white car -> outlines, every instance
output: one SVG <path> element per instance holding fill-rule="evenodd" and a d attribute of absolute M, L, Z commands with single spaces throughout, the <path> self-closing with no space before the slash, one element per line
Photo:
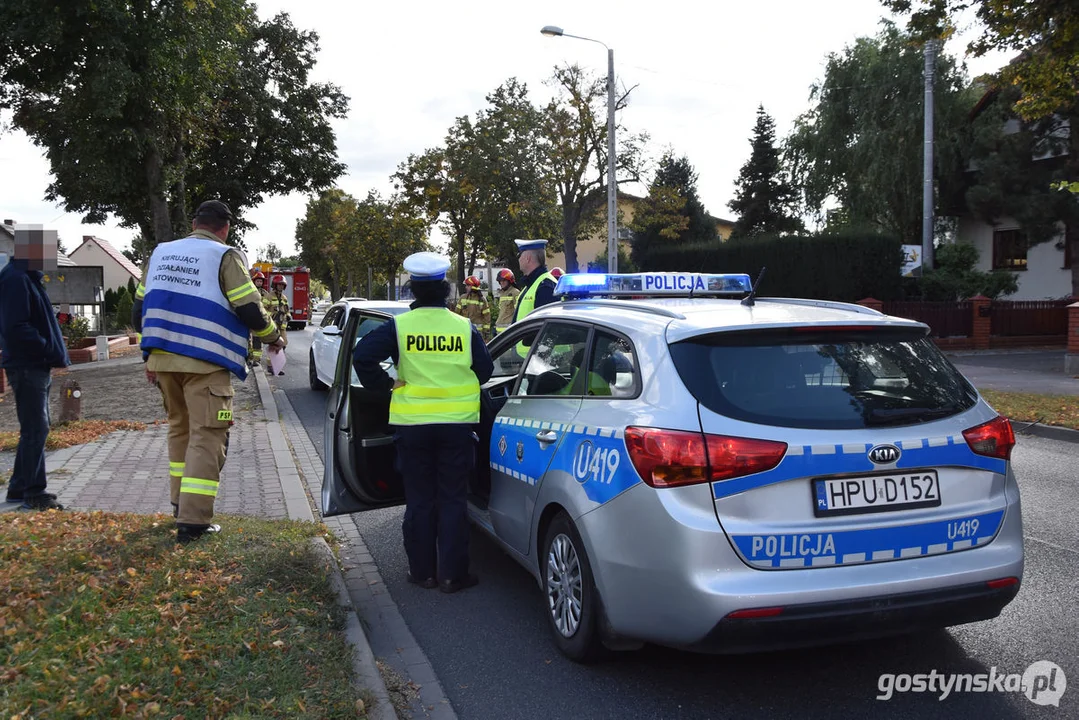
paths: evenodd
<path fill-rule="evenodd" d="M 340 349 L 341 334 L 350 310 L 360 311 L 362 326 L 354 341 L 358 341 L 365 334 L 390 318 L 408 311 L 411 305 L 407 302 L 385 301 L 369 301 L 353 298 L 345 298 L 333 304 L 327 311 L 315 333 L 311 346 L 309 357 L 309 385 L 314 390 L 323 390 L 332 385 L 335 378 L 335 370 Z"/>
<path fill-rule="evenodd" d="M 314 310 L 317 313 L 323 313 L 329 310 L 333 306 L 333 302 L 329 300 L 324 300 L 317 303 Z"/>

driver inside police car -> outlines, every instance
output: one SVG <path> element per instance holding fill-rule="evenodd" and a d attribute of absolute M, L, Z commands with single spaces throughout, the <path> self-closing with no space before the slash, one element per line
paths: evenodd
<path fill-rule="evenodd" d="M 450 594 L 474 585 L 479 581 L 469 570 L 466 492 L 474 469 L 476 449 L 472 426 L 479 422 L 480 386 L 490 378 L 494 366 L 478 328 L 466 318 L 450 311 L 446 305 L 450 289 L 445 277 L 450 261 L 434 253 L 424 252 L 411 255 L 403 262 L 414 298 L 410 311 L 390 319 L 357 342 L 352 361 L 359 381 L 367 391 L 391 393 L 388 422 L 395 427 L 396 460 L 404 484 L 406 507 L 401 529 L 409 565 L 407 580 L 426 589 L 437 587 Z M 397 368 L 398 379 L 393 381 L 380 364 L 390 357 Z"/>

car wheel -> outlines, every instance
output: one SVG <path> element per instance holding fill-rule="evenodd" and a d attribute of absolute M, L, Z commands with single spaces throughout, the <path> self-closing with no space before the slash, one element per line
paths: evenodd
<path fill-rule="evenodd" d="M 327 389 L 327 385 L 322 382 L 318 377 L 316 367 L 313 351 L 309 352 L 309 385 L 312 390 L 319 391 Z"/>
<path fill-rule="evenodd" d="M 561 652 L 574 661 L 587 662 L 597 659 L 603 651 L 599 630 L 601 622 L 599 597 L 595 586 L 589 561 L 580 536 L 571 520 L 564 512 L 560 512 L 552 521 L 545 535 L 542 558 L 542 575 L 547 618 L 556 644 Z"/>

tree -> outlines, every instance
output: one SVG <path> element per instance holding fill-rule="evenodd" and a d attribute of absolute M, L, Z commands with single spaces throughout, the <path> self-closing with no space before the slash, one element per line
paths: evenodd
<path fill-rule="evenodd" d="M 542 133 L 542 114 L 529 100 L 526 85 L 512 78 L 486 97 L 488 106 L 476 114 L 470 146 L 472 157 L 468 167 L 479 198 L 476 225 L 476 240 L 468 264 L 468 274 L 473 272 L 478 253 L 482 252 L 489 257 L 505 261 L 517 271 L 517 250 L 513 240 L 519 238 L 554 238 L 548 247 L 555 252 L 562 245 L 558 233 L 561 220 L 550 170 L 548 143 Z"/>
<path fill-rule="evenodd" d="M 952 301 L 965 300 L 978 295 L 994 298 L 1016 292 L 1018 287 L 1016 274 L 1003 271 L 983 272 L 975 270 L 980 255 L 974 246 L 963 243 L 941 245 L 936 251 L 936 267 L 919 277 L 918 284 L 924 299 L 932 301 Z"/>
<path fill-rule="evenodd" d="M 699 198 L 696 187 L 698 175 L 686 156 L 677 158 L 668 151 L 661 159 L 655 176 L 649 188 L 648 196 L 639 204 L 630 227 L 634 231 L 631 256 L 637 266 L 645 265 L 648 252 L 656 243 L 668 243 L 709 242 L 716 238 L 716 221 L 709 216 Z"/>
<path fill-rule="evenodd" d="M 333 297 L 338 298 L 344 296 L 342 290 L 348 278 L 350 256 L 345 247 L 351 240 L 352 218 L 356 211 L 356 200 L 341 190 L 333 187 L 308 200 L 304 217 L 297 222 L 295 237 L 303 264 L 309 268 L 312 275 L 322 280 L 330 287 Z"/>
<path fill-rule="evenodd" d="M 431 223 L 439 222 L 451 240 L 453 267 L 459 285 L 474 269 L 478 256 L 485 255 L 516 263 L 515 237 L 546 237 L 558 231 L 558 215 L 541 124 L 541 114 L 528 98 L 527 86 L 512 77 L 487 96 L 487 105 L 472 118 L 459 116 L 447 133 L 444 145 L 410 157 L 399 167 L 394 179 L 399 202 L 406 204 Z"/>
<path fill-rule="evenodd" d="M 328 186 L 341 172 L 330 119 L 344 117 L 347 99 L 332 85 L 308 82 L 317 46 L 316 34 L 296 31 L 285 14 L 263 23 L 247 0 L 128 3 L 124 0 L 75 0 L 63 3 L 9 0 L 0 6 L 0 106 L 14 110 L 12 122 L 45 149 L 53 177 L 45 197 L 62 201 L 67 211 L 84 213 L 84 222 L 101 223 L 109 213 L 157 244 L 189 229 L 188 210 L 194 202 L 216 196 L 230 204 L 235 216 L 236 242 L 247 225 L 242 213 L 268 195 Z"/>
<path fill-rule="evenodd" d="M 552 173 L 562 212 L 561 231 L 567 272 L 576 272 L 578 268 L 576 247 L 578 239 L 596 233 L 604 225 L 607 193 L 607 168 L 606 79 L 589 75 L 577 65 L 558 66 L 548 83 L 557 88 L 558 94 L 544 110 L 543 129 L 548 143 Z M 630 134 L 620 123 L 615 126 L 618 143 L 616 169 L 618 183 L 637 182 L 642 176 L 643 149 L 648 134 Z M 632 87 L 616 98 L 615 108 L 616 116 L 627 106 Z"/>
<path fill-rule="evenodd" d="M 421 155 L 410 155 L 393 176 L 394 185 L 399 201 L 411 207 L 415 213 L 425 218 L 429 225 L 441 221 L 443 230 L 451 238 L 451 249 L 454 257 L 458 284 L 463 284 L 466 253 L 470 243 L 475 241 L 479 210 L 479 194 L 478 189 L 462 166 L 469 161 L 468 144 L 454 139 L 471 135 L 471 123 L 466 116 L 457 119 L 447 138 L 447 147 L 429 149 Z"/>
<path fill-rule="evenodd" d="M 918 40 L 947 37 L 954 32 L 953 16 L 973 6 L 982 26 L 980 35 L 968 45 L 968 53 L 979 58 L 991 50 L 1014 51 L 1019 56 L 1000 71 L 1001 81 L 1019 88 L 1020 92 L 1014 99 L 1015 109 L 1024 119 L 1031 120 L 1045 117 L 1072 103 L 1079 89 L 1079 14 L 1070 0 L 881 0 L 884 6 L 896 13 L 910 14 L 909 29 Z"/>
<path fill-rule="evenodd" d="M 139 234 L 132 239 L 130 249 L 121 251 L 123 255 L 138 267 L 144 267 L 146 263 L 149 259 L 154 245 L 152 241 L 146 239 L 143 235 Z"/>
<path fill-rule="evenodd" d="M 126 327 L 130 322 L 132 316 L 133 302 L 133 294 L 129 293 L 127 288 L 122 288 L 119 293 L 116 302 L 116 309 L 115 314 L 117 327 Z"/>
<path fill-rule="evenodd" d="M 788 174 L 781 168 L 779 151 L 776 146 L 774 121 L 765 111 L 762 105 L 758 107 L 754 133 L 750 141 L 752 150 L 750 158 L 742 167 L 736 185 L 735 197 L 727 206 L 739 215 L 731 234 L 731 240 L 767 234 L 788 234 L 804 230 L 802 222 L 793 213 L 798 197 L 790 183 Z"/>
<path fill-rule="evenodd" d="M 922 226 L 924 57 L 920 49 L 890 23 L 874 38 L 859 38 L 841 53 L 828 55 L 823 81 L 813 86 L 809 97 L 814 106 L 798 118 L 786 145 L 786 156 L 796 186 L 802 191 L 806 211 L 820 220 L 829 205 L 839 205 L 834 218 L 854 229 L 893 233 L 908 242 L 920 239 Z M 963 90 L 965 80 L 952 59 L 943 54 L 937 56 L 935 76 L 935 171 L 938 206 L 953 204 L 956 193 L 961 193 L 963 166 L 962 138 L 972 100 Z"/>
<path fill-rule="evenodd" d="M 1025 120 L 1016 114 L 1017 99 L 1022 91 L 1010 86 L 999 91 L 991 89 L 977 106 L 978 111 L 969 128 L 966 166 L 974 170 L 965 174 L 967 181 L 963 198 L 966 206 L 975 217 L 992 224 L 1006 216 L 1019 223 L 1028 246 L 1037 245 L 1059 237 L 1061 223 L 1065 228 L 1065 242 L 1071 244 L 1072 258 L 1079 257 L 1079 196 L 1058 190 L 1079 176 L 1079 134 L 1068 130 L 1079 126 L 1079 101 L 1074 101 L 1055 114 L 1033 120 Z M 1072 294 L 1079 296 L 1079 263 L 1072 261 Z"/>
<path fill-rule="evenodd" d="M 270 242 L 265 249 L 265 256 L 270 263 L 277 265 L 282 255 L 281 251 L 274 242 Z"/>

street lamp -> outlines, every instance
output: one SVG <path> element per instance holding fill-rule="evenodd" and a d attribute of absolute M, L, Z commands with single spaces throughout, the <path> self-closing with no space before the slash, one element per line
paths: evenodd
<path fill-rule="evenodd" d="M 616 159 L 615 140 L 615 83 L 613 50 L 601 41 L 565 33 L 562 28 L 548 25 L 541 29 L 541 34 L 552 37 L 568 37 L 598 43 L 607 49 L 608 58 L 607 103 L 608 116 L 607 120 L 608 140 L 608 217 L 607 221 L 608 239 L 608 271 L 616 274 L 618 267 L 617 223 L 617 182 L 615 172 Z"/>

